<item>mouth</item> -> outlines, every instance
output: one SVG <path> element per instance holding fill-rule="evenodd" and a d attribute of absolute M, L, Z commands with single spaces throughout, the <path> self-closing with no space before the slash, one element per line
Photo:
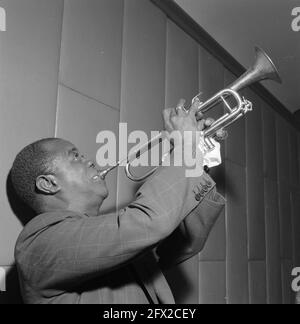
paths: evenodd
<path fill-rule="evenodd" d="M 102 180 L 100 176 L 101 175 L 96 174 L 98 175 L 93 176 L 92 179 L 94 182 L 98 182 L 98 181 Z"/>
<path fill-rule="evenodd" d="M 95 164 L 93 162 L 89 162 L 87 166 L 88 166 L 89 174 L 89 178 L 94 182 L 99 182 L 104 180 L 100 175 L 100 170 L 96 168 Z"/>

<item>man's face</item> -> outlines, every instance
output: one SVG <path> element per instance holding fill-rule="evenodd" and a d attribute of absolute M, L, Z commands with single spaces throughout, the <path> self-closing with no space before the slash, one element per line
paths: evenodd
<path fill-rule="evenodd" d="M 58 183 L 61 188 L 62 192 L 73 199 L 79 198 L 83 200 L 85 196 L 87 200 L 99 199 L 99 203 L 108 196 L 108 191 L 105 180 L 101 179 L 93 161 L 87 160 L 78 150 L 73 144 L 63 140 L 58 140 L 47 144 L 46 145 L 46 149 L 53 153 L 56 157 L 54 160 L 55 173 Z"/>

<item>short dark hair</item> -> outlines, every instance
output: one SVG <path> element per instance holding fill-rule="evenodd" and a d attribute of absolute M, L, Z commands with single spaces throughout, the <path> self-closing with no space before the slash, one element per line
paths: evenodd
<path fill-rule="evenodd" d="M 37 177 L 44 174 L 45 175 L 54 174 L 54 163 L 55 155 L 45 148 L 45 144 L 58 140 L 55 138 L 47 138 L 35 142 L 25 147 L 15 158 L 11 171 L 11 179 L 14 189 L 19 197 L 36 212 L 40 207 L 37 198 L 37 194 L 36 181 Z"/>

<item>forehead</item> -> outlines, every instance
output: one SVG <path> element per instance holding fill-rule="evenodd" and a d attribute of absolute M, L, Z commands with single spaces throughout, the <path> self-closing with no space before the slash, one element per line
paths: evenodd
<path fill-rule="evenodd" d="M 58 139 L 44 143 L 43 145 L 46 150 L 54 155 L 58 155 L 56 156 L 68 154 L 69 152 L 77 150 L 77 148 L 70 142 L 64 140 Z"/>

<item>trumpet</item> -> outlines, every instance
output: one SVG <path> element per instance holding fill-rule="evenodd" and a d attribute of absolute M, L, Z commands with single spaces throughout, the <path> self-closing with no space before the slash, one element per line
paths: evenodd
<path fill-rule="evenodd" d="M 247 113 L 252 110 L 252 103 L 248 100 L 240 96 L 239 91 L 254 83 L 268 79 L 279 83 L 283 83 L 276 67 L 269 56 L 259 47 L 255 47 L 255 54 L 256 52 L 255 63 L 248 70 L 227 88 L 223 89 L 203 103 L 199 104 L 198 112 L 205 113 L 220 104 L 223 104 L 225 109 L 225 114 L 215 121 L 206 129 L 203 132 L 205 150 L 209 151 L 214 149 L 213 139 L 218 131 L 228 127 L 242 117 Z M 142 146 L 132 154 L 126 158 L 126 163 L 125 172 L 127 177 L 131 180 L 137 182 L 143 181 L 153 174 L 158 168 L 157 166 L 144 175 L 139 177 L 132 174 L 131 167 L 131 163 L 147 150 L 151 150 L 152 144 L 162 139 L 163 135 L 163 131 Z M 101 178 L 105 178 L 108 173 L 119 166 L 125 160 L 121 160 L 115 165 L 101 172 L 100 173 Z M 192 105 L 197 98 L 198 100 L 199 94 L 192 99 Z M 230 104 L 229 100 L 235 102 Z"/>

